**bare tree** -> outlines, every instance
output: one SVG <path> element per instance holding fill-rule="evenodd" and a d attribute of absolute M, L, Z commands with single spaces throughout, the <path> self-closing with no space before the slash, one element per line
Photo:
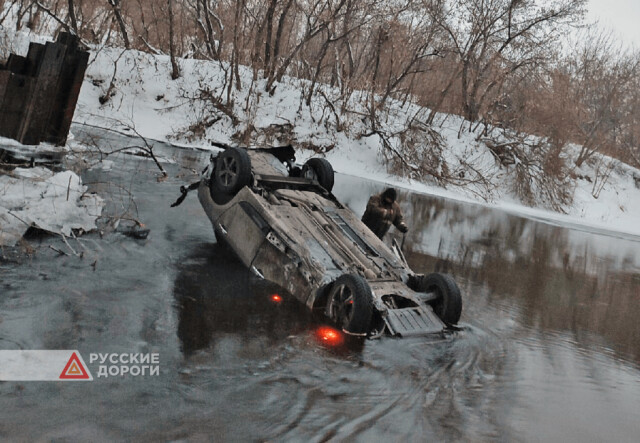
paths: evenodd
<path fill-rule="evenodd" d="M 222 20 L 216 12 L 217 1 L 213 2 L 210 0 L 197 0 L 188 4 L 195 12 L 195 20 L 198 28 L 203 35 L 208 57 L 216 60 L 220 60 L 222 47 L 224 42 L 224 26 Z"/>
<path fill-rule="evenodd" d="M 75 9 L 74 0 L 68 0 L 68 10 L 70 25 L 72 30 L 75 35 L 78 35 L 78 21 L 76 17 Z"/>
<path fill-rule="evenodd" d="M 122 38 L 126 49 L 130 49 L 131 47 L 130 41 L 122 13 L 121 4 L 121 0 L 107 0 L 112 9 L 115 19 L 119 27 Z"/>
<path fill-rule="evenodd" d="M 521 0 L 435 0 L 431 5 L 434 20 L 448 36 L 451 45 L 450 50 L 458 59 L 461 68 L 453 73 L 460 78 L 461 102 L 464 115 L 471 122 L 476 121 L 486 100 L 495 88 L 501 84 L 503 79 L 524 67 L 545 58 L 562 34 L 565 27 L 575 22 L 583 13 L 585 0 L 550 0 L 546 2 Z"/>
<path fill-rule="evenodd" d="M 266 90 L 273 94 L 275 82 L 281 80 L 294 59 L 303 47 L 328 28 L 331 23 L 335 22 L 338 16 L 342 14 L 343 7 L 345 6 L 346 0 L 333 1 L 329 0 L 315 0 L 307 3 L 297 3 L 296 13 L 302 19 L 302 23 L 299 25 L 301 29 L 294 29 L 292 33 L 294 37 L 293 43 L 287 50 L 286 55 L 280 61 L 274 58 L 268 73 L 266 86 Z M 278 54 L 281 50 L 278 38 Z M 296 34 L 300 36 L 295 39 Z M 282 12 L 288 12 L 288 9 Z"/>
<path fill-rule="evenodd" d="M 591 35 L 588 42 L 578 48 L 575 55 L 569 59 L 569 68 L 572 78 L 573 92 L 577 104 L 575 122 L 576 141 L 581 144 L 580 152 L 575 162 L 578 167 L 597 152 L 604 152 L 611 155 L 620 151 L 620 144 L 624 139 L 623 133 L 625 120 L 628 115 L 629 98 L 632 93 L 632 87 L 640 74 L 640 57 L 636 54 L 629 54 L 615 44 L 610 35 L 601 34 Z"/>
<path fill-rule="evenodd" d="M 167 0 L 168 13 L 169 21 L 169 37 L 170 59 L 172 67 L 172 71 L 171 78 L 174 80 L 180 77 L 180 71 L 179 66 L 176 59 L 176 53 L 174 38 L 174 19 L 173 0 Z"/>

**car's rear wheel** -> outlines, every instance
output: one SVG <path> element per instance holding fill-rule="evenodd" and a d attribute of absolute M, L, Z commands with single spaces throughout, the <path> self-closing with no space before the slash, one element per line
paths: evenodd
<path fill-rule="evenodd" d="M 323 158 L 310 158 L 304 165 L 302 169 L 302 176 L 306 178 L 317 180 L 320 185 L 325 189 L 330 192 L 332 191 L 334 184 L 334 171 L 329 161 Z"/>
<path fill-rule="evenodd" d="M 373 313 L 373 303 L 371 290 L 366 280 L 361 276 L 354 274 L 345 274 L 337 279 L 333 284 L 330 290 L 327 301 L 326 310 L 326 315 L 345 331 L 356 334 L 364 334 L 369 332 Z"/>
<path fill-rule="evenodd" d="M 446 324 L 453 325 L 457 324 L 461 316 L 462 308 L 462 300 L 460 290 L 454 279 L 449 274 L 433 273 L 428 275 L 417 276 L 413 285 L 412 289 L 418 292 L 431 292 L 436 294 L 435 298 L 429 302 L 437 316 Z"/>
<path fill-rule="evenodd" d="M 248 154 L 245 149 L 234 147 L 230 147 L 217 156 L 216 161 L 216 165 L 210 180 L 210 190 L 211 196 L 215 203 L 220 204 L 224 204 L 231 200 L 237 193 L 243 187 L 251 184 L 251 162 Z"/>

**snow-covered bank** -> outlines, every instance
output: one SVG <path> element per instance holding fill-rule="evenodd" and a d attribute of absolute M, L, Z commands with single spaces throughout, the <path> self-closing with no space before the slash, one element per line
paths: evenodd
<path fill-rule="evenodd" d="M 171 65 L 168 57 L 114 48 L 94 48 L 74 118 L 75 122 L 91 124 L 179 144 L 213 149 L 209 142 L 248 144 L 288 144 L 307 149 L 300 151 L 299 160 L 315 155 L 325 155 L 339 172 L 384 182 L 415 191 L 500 207 L 509 211 L 544 219 L 580 223 L 640 235 L 640 206 L 639 171 L 604 156 L 573 170 L 572 178 L 566 186 L 573 202 L 562 208 L 566 214 L 550 211 L 548 199 L 534 188 L 534 208 L 528 207 L 514 194 L 515 166 L 501 166 L 494 154 L 476 133 L 459 130 L 465 123 L 459 116 L 439 115 L 432 131 L 418 130 L 408 134 L 417 149 L 413 156 L 404 150 L 407 133 L 403 131 L 415 121 L 424 120 L 429 110 L 413 104 L 390 100 L 379 116 L 382 132 L 392 149 L 385 145 L 380 134 L 372 132 L 368 121 L 365 95 L 355 92 L 346 104 L 336 102 L 338 91 L 321 85 L 322 94 L 314 94 L 309 106 L 305 103 L 310 81 L 285 77 L 272 96 L 265 92 L 262 79 L 253 81 L 253 72 L 247 68 L 239 69 L 243 88 L 231 90 L 232 103 L 228 105 L 225 71 L 228 67 L 219 63 L 187 59 L 180 60 L 182 76 L 175 81 L 170 79 Z M 564 154 L 569 165 L 580 147 L 572 145 Z M 432 166 L 432 175 L 417 172 L 424 163 Z M 441 172 L 454 179 L 433 178 Z M 438 142 L 434 143 L 428 138 L 437 132 Z"/>
<path fill-rule="evenodd" d="M 72 235 L 72 231 L 82 230 L 86 232 L 96 229 L 96 219 L 102 212 L 103 200 L 96 195 L 86 193 L 87 189 L 76 174 L 70 171 L 55 173 L 46 168 L 38 167 L 29 169 L 15 168 L 10 175 L 0 175 L 0 246 L 14 246 L 31 226 L 55 234 Z"/>
<path fill-rule="evenodd" d="M 445 145 L 442 155 L 450 171 L 473 177 L 473 170 L 482 172 L 488 183 L 482 186 L 473 182 L 445 188 L 432 181 L 411 179 L 391 174 L 381 141 L 377 136 L 362 136 L 366 131 L 357 112 L 337 116 L 345 130 L 336 131 L 336 118 L 325 105 L 324 98 L 314 97 L 309 108 L 304 105 L 302 95 L 309 86 L 306 81 L 288 78 L 278 86 L 273 96 L 266 94 L 260 81 L 251 84 L 251 70 L 242 68 L 243 90 L 235 93 L 233 112 L 241 123 L 236 127 L 224 115 L 210 127 L 190 128 L 195 123 L 213 118 L 215 110 L 207 100 L 193 100 L 199 89 L 207 89 L 215 94 L 223 94 L 224 72 L 219 63 L 194 60 L 181 60 L 182 77 L 174 81 L 170 79 L 170 64 L 168 58 L 139 52 L 105 48 L 93 54 L 74 119 L 76 121 L 123 129 L 130 126 L 144 136 L 202 147 L 209 147 L 209 141 L 234 143 L 240 133 L 250 133 L 249 143 L 292 143 L 299 146 L 311 145 L 323 151 L 338 172 L 380 181 L 401 187 L 451 198 L 498 206 L 510 211 L 552 220 L 579 222 L 594 226 L 640 235 L 640 190 L 636 184 L 640 171 L 601 156 L 593 164 L 586 163 L 577 171 L 572 184 L 573 203 L 564 209 L 567 215 L 539 208 L 525 207 L 511 192 L 512 171 L 498 163 L 486 145 L 476 140 L 476 135 L 468 132 L 458 133 L 462 120 L 456 116 L 440 116 L 440 124 L 434 128 L 442 135 Z M 387 116 L 387 132 L 391 133 L 421 110 L 415 105 L 401 105 L 393 102 Z M 105 94 L 111 81 L 117 59 L 117 67 L 112 98 L 101 106 L 99 99 Z M 600 190 L 601 169 L 608 165 L 612 166 L 610 174 Z M 300 159 L 316 155 L 312 150 L 301 152 Z M 329 97 L 332 91 L 327 87 L 324 94 Z M 357 110 L 358 102 L 351 106 Z"/>

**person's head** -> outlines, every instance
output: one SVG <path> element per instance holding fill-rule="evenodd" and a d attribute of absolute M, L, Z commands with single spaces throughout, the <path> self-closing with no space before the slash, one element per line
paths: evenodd
<path fill-rule="evenodd" d="M 394 203 L 397 197 L 397 193 L 395 189 L 393 188 L 387 188 L 382 194 L 382 199 L 385 204 L 390 205 Z"/>

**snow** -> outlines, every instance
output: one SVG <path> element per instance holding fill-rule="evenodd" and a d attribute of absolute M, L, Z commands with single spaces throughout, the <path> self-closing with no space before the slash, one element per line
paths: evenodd
<path fill-rule="evenodd" d="M 458 116 L 438 115 L 435 128 L 443 138 L 445 145 L 442 155 L 450 170 L 470 172 L 468 165 L 483 173 L 489 184 L 483 187 L 474 184 L 444 187 L 432 180 L 417 180 L 391 174 L 383 154 L 382 143 L 377 135 L 361 136 L 367 132 L 361 117 L 365 110 L 354 95 L 349 105 L 352 113 L 338 113 L 345 130 L 337 132 L 335 118 L 320 97 L 314 96 L 310 107 L 300 103 L 310 84 L 304 80 L 285 77 L 272 96 L 264 92 L 264 80 L 252 81 L 252 70 L 241 66 L 242 91 L 234 91 L 234 111 L 240 122 L 240 127 L 234 129 L 229 118 L 224 117 L 200 134 L 189 134 L 187 128 L 200 119 L 213 116 L 215 109 L 202 100 L 189 100 L 202 88 L 207 88 L 216 95 L 223 94 L 225 64 L 214 62 L 180 59 L 182 77 L 174 81 L 170 79 L 171 66 L 168 57 L 110 48 L 104 48 L 93 53 L 74 119 L 75 121 L 121 130 L 131 127 L 146 137 L 191 146 L 215 150 L 209 142 L 238 143 L 233 136 L 253 127 L 249 144 L 311 144 L 329 151 L 324 154 L 338 172 L 382 182 L 398 187 L 458 200 L 478 203 L 549 222 L 574 223 L 640 235 L 640 191 L 634 181 L 634 174 L 640 178 L 640 171 L 620 164 L 614 160 L 602 157 L 604 163 L 612 161 L 617 164 L 598 196 L 592 182 L 577 178 L 573 184 L 573 202 L 563 214 L 540 207 L 532 208 L 523 205 L 513 193 L 509 184 L 513 177 L 513 171 L 498 164 L 486 145 L 476 140 L 478 135 L 467 131 L 458 134 L 460 125 L 467 124 Z M 412 115 L 429 112 L 412 104 L 403 106 L 392 100 L 384 118 L 388 135 L 401 130 Z M 114 96 L 103 106 L 97 100 L 108 89 L 116 59 L 118 64 Z M 597 176 L 595 167 L 583 165 L 578 174 L 595 180 Z M 301 162 L 316 154 L 310 150 L 299 151 L 298 158 Z M 338 93 L 326 86 L 320 85 L 327 98 Z M 569 155 L 577 155 L 578 146 L 569 147 Z M 390 140 L 399 146 L 400 141 L 391 136 Z M 290 124 L 290 131 L 281 129 Z"/>
<path fill-rule="evenodd" d="M 10 175 L 0 175 L 0 246 L 14 246 L 30 227 L 35 227 L 51 233 L 69 236 L 76 230 L 90 231 L 96 228 L 96 219 L 102 212 L 103 200 L 96 195 L 86 194 L 87 188 L 83 186 L 80 177 L 70 170 L 56 173 L 42 167 L 25 169 L 15 168 Z"/>
<path fill-rule="evenodd" d="M 285 76 L 271 96 L 265 90 L 265 80 L 260 77 L 253 82 L 253 70 L 240 66 L 241 90 L 232 89 L 233 102 L 229 107 L 240 122 L 237 126 L 200 92 L 204 90 L 226 102 L 225 71 L 229 67 L 224 63 L 187 59 L 179 59 L 182 77 L 171 81 L 171 66 L 168 56 L 104 47 L 92 49 L 90 60 L 73 121 L 128 133 L 136 132 L 147 138 L 170 142 L 179 146 L 217 150 L 210 142 L 246 145 L 282 145 L 290 143 L 297 147 L 314 146 L 321 154 L 309 149 L 298 149 L 298 160 L 303 161 L 315 155 L 325 155 L 337 172 L 381 182 L 409 190 L 498 208 L 551 223 L 576 224 L 640 236 L 640 190 L 637 183 L 640 171 L 603 156 L 595 156 L 596 162 L 587 162 L 573 172 L 578 176 L 569 185 L 573 201 L 562 209 L 566 214 L 552 211 L 541 196 L 534 202 L 536 207 L 526 207 L 513 192 L 514 166 L 501 166 L 476 132 L 460 131 L 461 125 L 470 125 L 459 116 L 438 114 L 433 127 L 442 138 L 444 147 L 437 154 L 451 171 L 473 178 L 479 170 L 486 180 L 443 184 L 431 176 L 422 176 L 403 166 L 405 176 L 396 175 L 392 167 L 391 156 L 378 135 L 372 134 L 366 121 L 365 94 L 355 91 L 346 105 L 337 102 L 338 91 L 326 85 L 316 85 L 335 105 L 335 115 L 321 95 L 315 93 L 309 107 L 304 102 L 311 82 Z M 398 135 L 413 117 L 424 120 L 429 110 L 413 104 L 389 100 L 380 117 L 380 127 L 394 149 L 402 149 L 404 140 Z M 611 163 L 615 166 L 601 189 L 597 183 L 605 165 Z M 209 126 L 193 127 L 195 122 L 221 117 Z M 102 105 L 100 100 L 114 80 L 111 98 Z M 580 147 L 568 146 L 567 156 L 575 158 Z M 16 38 L 24 48 L 24 36 Z M 336 113 L 342 127 L 339 131 Z M 428 152 L 424 143 L 421 152 Z"/>

